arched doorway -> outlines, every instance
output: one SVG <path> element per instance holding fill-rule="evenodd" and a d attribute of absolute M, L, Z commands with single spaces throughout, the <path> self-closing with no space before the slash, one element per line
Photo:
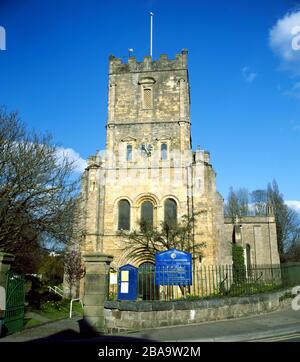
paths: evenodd
<path fill-rule="evenodd" d="M 159 300 L 159 286 L 155 286 L 155 268 L 154 264 L 149 262 L 145 262 L 145 263 L 140 264 L 138 273 L 139 277 L 138 283 L 139 297 L 141 297 L 143 301 L 144 300 Z"/>

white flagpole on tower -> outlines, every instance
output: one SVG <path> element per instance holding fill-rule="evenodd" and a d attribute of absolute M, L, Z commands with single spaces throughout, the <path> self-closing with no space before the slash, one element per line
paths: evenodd
<path fill-rule="evenodd" d="M 154 13 L 152 12 L 150 12 L 150 55 L 152 58 L 152 41 L 153 25 L 153 17 Z"/>

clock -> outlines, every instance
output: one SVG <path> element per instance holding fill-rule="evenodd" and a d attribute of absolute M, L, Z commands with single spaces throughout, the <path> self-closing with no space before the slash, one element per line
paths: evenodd
<path fill-rule="evenodd" d="M 142 144 L 140 148 L 141 148 L 142 154 L 149 157 L 150 155 L 151 157 L 151 153 L 153 149 L 153 146 L 150 144 Z"/>

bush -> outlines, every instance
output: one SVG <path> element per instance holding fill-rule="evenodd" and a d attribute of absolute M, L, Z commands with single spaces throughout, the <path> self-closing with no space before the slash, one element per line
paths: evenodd
<path fill-rule="evenodd" d="M 50 313 L 54 311 L 68 311 L 68 305 L 69 301 L 68 299 L 66 304 L 66 300 L 52 301 L 54 300 L 47 300 L 49 301 L 45 301 L 41 306 L 41 311 L 46 313 Z"/>
<path fill-rule="evenodd" d="M 48 301 L 52 301 L 54 302 L 61 301 L 62 298 L 58 295 L 48 291 L 48 286 L 42 282 L 39 278 L 35 277 L 36 276 L 28 275 L 30 276 L 26 276 L 27 281 L 26 284 L 27 285 L 26 290 L 27 291 L 26 296 L 26 301 L 28 305 L 29 308 L 38 309 L 40 309 L 42 304 Z"/>
<path fill-rule="evenodd" d="M 266 293 L 280 289 L 282 287 L 279 285 L 275 285 L 271 283 L 233 283 L 229 291 L 228 296 L 232 297 L 235 296 L 245 296 L 249 295 L 262 293 Z"/>
<path fill-rule="evenodd" d="M 237 244 L 233 244 L 232 247 L 232 254 L 233 266 L 232 264 L 233 270 L 233 279 L 235 283 L 243 282 L 246 278 L 246 269 L 244 257 L 244 250 L 242 246 Z"/>
<path fill-rule="evenodd" d="M 289 291 L 287 292 L 285 292 L 281 297 L 280 295 L 279 301 L 282 301 L 286 299 L 291 299 L 295 296 Z"/>

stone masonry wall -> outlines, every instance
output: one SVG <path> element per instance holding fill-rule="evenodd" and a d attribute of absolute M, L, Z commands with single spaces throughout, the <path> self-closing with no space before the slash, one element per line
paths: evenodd
<path fill-rule="evenodd" d="M 243 217 L 235 224 L 234 224 L 230 218 L 225 218 L 224 231 L 224 239 L 227 241 L 232 241 L 233 234 L 235 225 L 239 226 L 239 234 L 238 242 L 245 248 L 247 243 L 250 247 L 251 252 L 251 264 L 261 265 L 280 264 L 279 258 L 275 220 L 273 216 L 261 217 L 254 216 L 256 217 Z"/>
<path fill-rule="evenodd" d="M 116 333 L 124 331 L 133 331 L 168 326 L 183 325 L 241 317 L 269 312 L 286 307 L 291 303 L 291 299 L 280 299 L 288 291 L 279 291 L 281 292 L 245 297 L 239 297 L 210 300 L 161 302 L 157 301 L 147 302 L 105 302 L 105 331 L 108 333 Z"/>

